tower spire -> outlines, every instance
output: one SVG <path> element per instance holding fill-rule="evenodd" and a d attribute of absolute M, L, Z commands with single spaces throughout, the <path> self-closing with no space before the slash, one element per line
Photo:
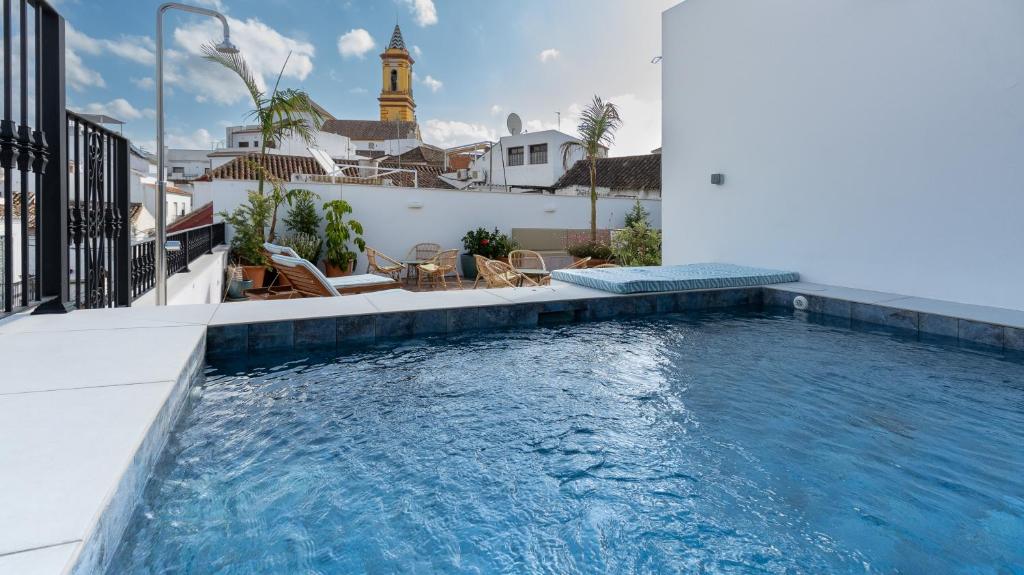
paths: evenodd
<path fill-rule="evenodd" d="M 395 27 L 388 46 L 387 49 L 393 49 L 406 50 L 406 48 L 402 34 L 399 25 L 396 23 Z"/>

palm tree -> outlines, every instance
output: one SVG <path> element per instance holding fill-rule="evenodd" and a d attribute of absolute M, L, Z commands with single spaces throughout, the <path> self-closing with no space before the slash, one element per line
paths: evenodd
<path fill-rule="evenodd" d="M 252 100 L 254 107 L 247 116 L 258 124 L 261 130 L 260 169 L 256 170 L 259 176 L 258 193 L 263 196 L 267 171 L 261 168 L 266 165 L 267 148 L 270 143 L 278 145 L 288 136 L 297 136 L 310 146 L 316 143 L 315 135 L 322 125 L 325 118 L 320 108 L 316 106 L 305 91 L 294 89 L 280 89 L 280 81 L 291 54 L 286 59 L 276 79 L 273 90 L 268 94 L 260 85 L 241 53 L 227 54 L 218 52 L 213 45 L 203 45 L 202 50 L 205 59 L 220 64 L 237 75 L 243 82 Z M 272 184 L 274 204 L 268 241 L 274 241 L 278 209 L 287 194 L 282 186 Z"/>
<path fill-rule="evenodd" d="M 596 188 L 597 160 L 603 148 L 609 148 L 614 141 L 614 135 L 621 125 L 621 120 L 616 106 L 610 102 L 604 102 L 599 96 L 595 95 L 592 102 L 582 111 L 578 128 L 578 141 L 566 141 L 561 146 L 563 167 L 568 170 L 573 157 L 581 151 L 584 156 L 584 160 L 589 162 L 591 212 L 590 216 L 591 230 L 591 243 L 597 243 L 597 195 Z"/>

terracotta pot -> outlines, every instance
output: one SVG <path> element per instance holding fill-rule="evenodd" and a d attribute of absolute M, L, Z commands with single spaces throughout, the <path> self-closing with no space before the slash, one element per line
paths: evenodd
<path fill-rule="evenodd" d="M 355 265 L 355 261 L 353 260 L 349 262 L 348 266 L 344 269 L 333 264 L 325 260 L 324 263 L 327 277 L 339 277 L 351 275 L 353 273 Z"/>
<path fill-rule="evenodd" d="M 253 286 L 257 288 L 264 287 L 264 285 L 267 269 L 263 266 L 243 266 L 243 272 L 245 279 L 251 280 L 253 282 Z"/>

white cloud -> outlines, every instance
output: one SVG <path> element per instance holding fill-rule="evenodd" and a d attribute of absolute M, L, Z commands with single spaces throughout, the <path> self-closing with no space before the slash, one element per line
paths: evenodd
<path fill-rule="evenodd" d="M 374 40 L 367 30 L 359 28 L 351 30 L 338 38 L 338 48 L 340 55 L 347 58 L 354 56 L 359 58 L 363 58 L 367 52 L 375 48 L 376 44 Z"/>
<path fill-rule="evenodd" d="M 151 118 L 155 117 L 155 111 L 149 108 L 143 109 L 139 109 L 123 98 L 118 98 L 106 103 L 102 103 L 96 102 L 88 104 L 81 109 L 82 112 L 89 114 L 104 114 L 125 121 L 137 120 L 144 117 Z"/>
<path fill-rule="evenodd" d="M 413 45 L 412 47 L 412 51 L 414 55 L 417 59 L 421 57 L 422 55 L 422 51 L 418 45 Z"/>
<path fill-rule="evenodd" d="M 443 82 L 434 78 L 428 74 L 422 81 L 424 85 L 431 89 L 431 91 L 435 93 L 443 87 Z"/>
<path fill-rule="evenodd" d="M 102 76 L 98 72 L 87 67 L 82 61 L 79 55 L 69 47 L 66 47 L 65 58 L 65 70 L 67 81 L 74 90 L 82 91 L 90 87 L 105 87 L 105 82 Z"/>
<path fill-rule="evenodd" d="M 526 132 L 535 132 L 547 130 L 554 130 L 559 128 L 557 122 L 550 122 L 534 119 L 525 121 L 524 126 Z"/>
<path fill-rule="evenodd" d="M 189 134 L 182 134 L 170 133 L 166 135 L 165 145 L 170 148 L 187 149 L 210 149 L 214 140 L 213 136 L 205 129 L 200 128 Z"/>
<path fill-rule="evenodd" d="M 111 54 L 137 63 L 151 66 L 155 64 L 155 46 L 151 38 L 144 36 L 129 36 L 123 35 L 116 40 L 93 38 L 69 25 L 66 28 L 66 45 L 67 49 L 80 53 L 96 56 Z"/>
<path fill-rule="evenodd" d="M 174 37 L 179 49 L 169 50 L 166 57 L 168 65 L 165 70 L 167 82 L 193 94 L 198 102 L 212 101 L 222 104 L 232 104 L 249 98 L 241 81 L 231 72 L 216 64 L 204 60 L 201 56 L 201 45 L 219 41 L 222 32 L 219 22 L 204 19 L 175 29 Z M 238 47 L 253 73 L 259 86 L 263 89 L 276 78 L 287 58 L 287 66 L 282 74 L 286 79 L 303 80 L 312 72 L 315 49 L 312 44 L 285 36 L 257 19 L 238 20 L 228 17 L 233 41 Z"/>
<path fill-rule="evenodd" d="M 493 104 L 490 109 L 490 114 L 493 115 L 491 116 L 500 114 L 503 110 L 503 107 L 497 104 Z"/>
<path fill-rule="evenodd" d="M 348 92 L 354 94 L 363 94 L 368 93 L 368 89 L 361 87 L 356 87 L 349 89 Z"/>
<path fill-rule="evenodd" d="M 136 78 L 132 78 L 131 80 L 134 85 L 139 88 L 145 90 L 152 90 L 155 86 L 155 82 L 153 77 L 148 77 Z"/>
<path fill-rule="evenodd" d="M 644 99 L 631 93 L 620 95 L 606 99 L 615 104 L 622 120 L 622 125 L 617 133 L 614 144 L 609 151 L 609 155 L 616 156 L 647 154 L 652 149 L 661 145 L 661 99 Z"/>
<path fill-rule="evenodd" d="M 436 8 L 432 0 L 405 0 L 418 25 L 424 27 L 438 23 L 438 18 Z"/>
<path fill-rule="evenodd" d="M 458 121 L 450 121 L 435 119 L 429 119 L 421 127 L 424 141 L 430 144 L 442 147 L 448 147 L 487 140 L 492 141 L 498 139 L 495 131 L 485 125 Z"/>
<path fill-rule="evenodd" d="M 559 58 L 560 54 L 560 51 L 554 48 L 550 48 L 544 50 L 540 52 L 539 57 L 540 61 L 543 63 Z"/>

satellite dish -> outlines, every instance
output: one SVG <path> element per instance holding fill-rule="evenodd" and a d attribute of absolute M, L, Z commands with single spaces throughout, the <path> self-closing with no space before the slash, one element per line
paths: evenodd
<path fill-rule="evenodd" d="M 519 135 L 522 131 L 522 121 L 520 117 L 515 113 L 511 113 L 507 118 L 507 127 L 511 135 Z"/>

